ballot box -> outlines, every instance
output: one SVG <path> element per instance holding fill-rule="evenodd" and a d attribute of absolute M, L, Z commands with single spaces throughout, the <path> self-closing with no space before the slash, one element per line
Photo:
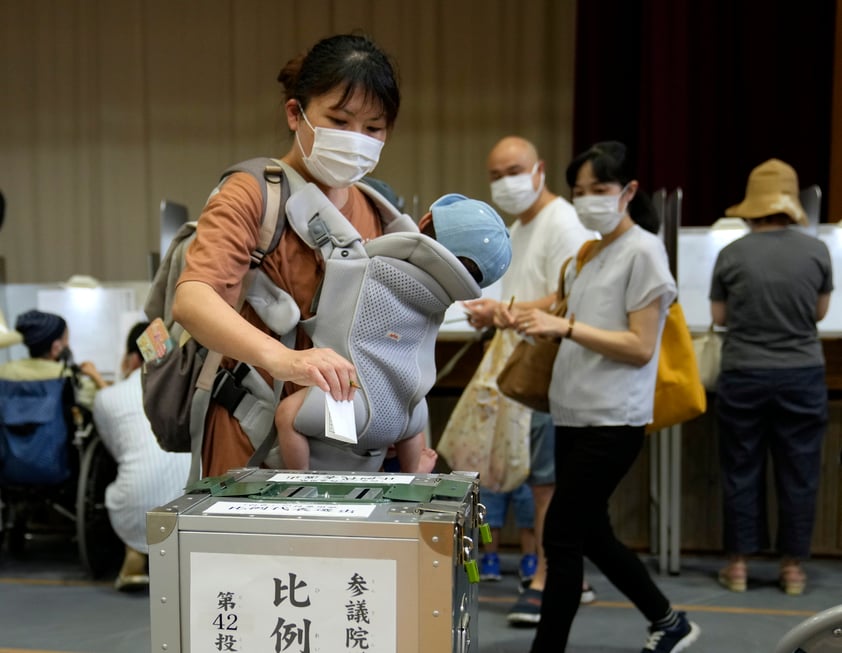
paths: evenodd
<path fill-rule="evenodd" d="M 241 469 L 193 484 L 182 497 L 147 513 L 150 575 L 151 652 L 175 653 L 234 651 L 249 653 L 337 653 L 357 651 L 384 653 L 437 653 L 477 651 L 478 537 L 485 532 L 477 474 L 411 474 L 299 472 L 259 469 Z"/>

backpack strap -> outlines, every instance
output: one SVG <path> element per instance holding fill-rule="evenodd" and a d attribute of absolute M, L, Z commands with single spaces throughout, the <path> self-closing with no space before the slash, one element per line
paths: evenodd
<path fill-rule="evenodd" d="M 174 341 L 179 342 L 183 329 L 172 319 L 172 306 L 177 282 L 184 268 L 184 255 L 195 234 L 197 221 L 190 221 L 181 225 L 171 242 L 156 271 L 144 305 L 144 312 L 150 320 L 160 316 Z"/>
<path fill-rule="evenodd" d="M 289 197 L 289 187 L 282 170 L 278 165 L 268 164 L 264 169 L 263 177 L 267 187 L 264 197 L 264 211 L 262 220 L 258 247 L 251 254 L 251 269 L 259 267 L 267 254 L 276 248 L 280 240 L 284 224 L 284 213 L 282 207 L 283 203 L 281 198 L 284 190 Z"/>
<path fill-rule="evenodd" d="M 221 176 L 220 183 L 215 190 L 216 193 L 230 175 L 239 172 L 248 173 L 256 179 L 261 190 L 263 205 L 263 211 L 258 245 L 251 253 L 251 268 L 259 267 L 265 257 L 275 249 L 279 243 L 286 222 L 283 198 L 287 198 L 291 195 L 289 166 L 278 160 L 265 157 L 258 157 L 241 162 L 227 169 Z"/>
<path fill-rule="evenodd" d="M 280 162 L 266 158 L 250 159 L 233 167 L 221 175 L 223 181 L 234 172 L 246 172 L 256 177 L 260 183 L 263 196 L 263 212 L 258 245 L 251 253 L 250 268 L 243 280 L 239 297 L 234 308 L 239 314 L 241 310 L 257 269 L 262 263 L 266 256 L 276 248 L 280 240 L 285 222 L 284 196 L 289 197 L 289 185 L 283 172 Z M 209 350 L 197 381 L 197 387 L 210 392 L 223 357 L 221 353 Z M 264 166 L 260 172 L 255 171 L 259 165 Z"/>

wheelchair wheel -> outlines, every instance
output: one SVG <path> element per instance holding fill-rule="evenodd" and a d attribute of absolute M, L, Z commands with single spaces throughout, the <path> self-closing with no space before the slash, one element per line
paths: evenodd
<path fill-rule="evenodd" d="M 3 501 L 0 511 L 0 519 L 2 519 L 2 530 L 0 530 L 0 551 L 6 545 L 9 553 L 12 557 L 21 558 L 24 554 L 26 530 L 26 518 L 19 515 L 12 506 Z"/>
<path fill-rule="evenodd" d="M 105 504 L 105 489 L 116 478 L 117 468 L 116 463 L 98 436 L 94 435 L 85 448 L 81 461 L 76 500 L 76 530 L 79 552 L 82 563 L 92 577 L 96 578 L 115 573 L 119 570 L 125 549 L 123 544 L 112 528 Z"/>

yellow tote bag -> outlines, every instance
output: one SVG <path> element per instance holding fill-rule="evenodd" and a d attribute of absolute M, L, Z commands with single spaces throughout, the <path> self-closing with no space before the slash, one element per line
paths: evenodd
<path fill-rule="evenodd" d="M 646 433 L 651 433 L 692 419 L 704 413 L 706 409 L 706 394 L 700 376 L 691 335 L 679 302 L 674 302 L 669 309 L 662 335 L 654 400 L 653 422 L 646 426 Z"/>

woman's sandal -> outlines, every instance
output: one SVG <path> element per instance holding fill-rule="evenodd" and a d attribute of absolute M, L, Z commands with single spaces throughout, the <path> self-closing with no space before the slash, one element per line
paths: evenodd
<path fill-rule="evenodd" d="M 795 596 L 803 594 L 806 584 L 806 575 L 800 565 L 794 564 L 789 564 L 781 566 L 779 579 L 780 585 L 783 590 L 786 594 Z"/>
<path fill-rule="evenodd" d="M 719 570 L 718 575 L 718 582 L 727 589 L 733 592 L 745 592 L 747 588 L 747 570 L 746 563 L 742 561 L 732 561 L 725 567 Z"/>

